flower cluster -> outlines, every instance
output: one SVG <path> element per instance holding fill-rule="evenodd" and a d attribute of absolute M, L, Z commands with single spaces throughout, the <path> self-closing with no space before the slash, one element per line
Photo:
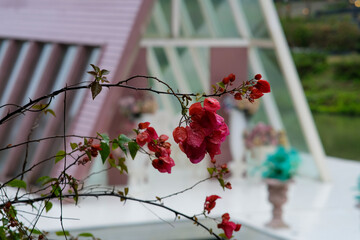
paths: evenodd
<path fill-rule="evenodd" d="M 170 157 L 171 151 L 171 144 L 166 141 L 170 138 L 168 136 L 163 134 L 159 136 L 153 127 L 149 127 L 150 123 L 148 121 L 143 123 L 139 123 L 138 128 L 138 134 L 136 138 L 136 142 L 142 147 L 147 143 L 147 146 L 149 150 L 155 153 L 156 158 L 152 162 L 153 167 L 157 169 L 159 172 L 163 173 L 168 172 L 166 173 L 171 173 L 171 169 L 175 164 L 174 160 Z"/>
<path fill-rule="evenodd" d="M 222 198 L 217 195 L 213 195 L 206 197 L 204 205 L 204 213 L 206 210 L 209 215 L 211 211 L 215 206 L 216 204 L 216 200 L 220 198 Z"/>
<path fill-rule="evenodd" d="M 227 238 L 230 239 L 232 237 L 233 233 L 233 231 L 239 231 L 241 227 L 241 224 L 235 224 L 234 222 L 230 221 L 230 215 L 227 213 L 226 213 L 222 215 L 222 222 L 216 227 L 223 229 L 224 232 Z"/>
<path fill-rule="evenodd" d="M 216 167 L 214 164 L 214 167 L 208 168 L 207 169 L 209 173 L 212 178 L 216 178 L 219 182 L 221 186 L 224 190 L 226 188 L 228 189 L 232 189 L 232 186 L 230 182 L 226 182 L 224 179 L 224 175 L 228 174 L 230 172 L 227 166 L 227 164 L 223 164 L 219 167 Z M 211 161 L 215 164 L 216 161 L 214 160 Z"/>
<path fill-rule="evenodd" d="M 264 169 L 263 174 L 263 178 L 269 178 L 276 179 L 282 181 L 286 181 L 292 178 L 294 174 L 295 174 L 300 162 L 300 158 L 298 152 L 293 149 L 287 149 L 282 146 L 279 146 L 274 154 L 268 156 L 266 160 L 263 165 Z"/>
<path fill-rule="evenodd" d="M 242 85 L 230 91 L 230 92 L 234 97 L 237 100 L 248 99 L 250 102 L 254 102 L 254 100 L 259 98 L 263 96 L 265 94 L 263 93 L 268 93 L 271 91 L 269 82 L 263 79 L 261 74 L 256 74 L 253 79 L 243 82 Z M 219 90 L 222 92 L 229 86 L 232 86 L 234 81 L 235 81 L 235 75 L 230 73 L 227 77 L 223 78 L 223 80 L 219 83 L 218 84 L 220 88 Z"/>
<path fill-rule="evenodd" d="M 199 163 L 204 157 L 207 152 L 213 160 L 214 156 L 220 154 L 221 152 L 220 148 L 221 144 L 229 133 L 228 127 L 221 116 L 215 113 L 220 109 L 220 104 L 215 98 L 205 98 L 203 107 L 200 102 L 193 103 L 189 109 L 189 114 L 191 118 L 191 121 L 189 125 L 185 127 L 177 127 L 173 132 L 174 141 L 179 144 L 180 149 L 185 153 L 192 163 Z"/>
<path fill-rule="evenodd" d="M 82 143 L 78 143 L 80 153 L 81 152 L 85 152 L 87 156 L 86 156 L 78 161 L 78 165 L 84 165 L 90 161 L 93 156 L 94 158 L 98 156 L 98 152 L 102 150 L 100 144 L 93 144 L 93 139 L 90 139 L 86 141 L 85 142 L 83 146 Z"/>
<path fill-rule="evenodd" d="M 251 149 L 254 147 L 259 146 L 266 146 L 270 145 L 274 146 L 278 145 L 279 141 L 279 133 L 272 128 L 272 126 L 264 124 L 265 123 L 259 122 L 250 132 L 246 131 L 244 133 L 245 144 L 246 148 Z"/>

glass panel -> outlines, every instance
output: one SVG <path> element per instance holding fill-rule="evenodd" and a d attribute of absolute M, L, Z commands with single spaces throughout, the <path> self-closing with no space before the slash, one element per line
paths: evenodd
<path fill-rule="evenodd" d="M 160 0 L 155 2 L 152 12 L 151 17 L 151 19 L 146 32 L 144 36 L 147 37 L 169 37 L 170 35 L 171 15 L 171 1 L 167 0 Z"/>
<path fill-rule="evenodd" d="M 218 23 L 220 27 L 221 35 L 220 37 L 228 37 L 232 38 L 235 37 L 239 37 L 239 34 L 232 14 L 230 13 L 232 12 L 229 3 L 229 1 L 221 0 L 212 0 L 213 5 L 215 9 L 216 16 L 216 20 Z"/>
<path fill-rule="evenodd" d="M 238 0 L 240 5 L 241 4 L 244 11 L 244 14 L 247 20 L 247 23 L 249 27 L 251 33 L 254 38 L 269 38 L 269 34 L 265 22 L 264 16 L 262 14 L 261 8 L 258 0 Z"/>
<path fill-rule="evenodd" d="M 204 91 L 204 86 L 203 88 L 201 81 L 198 79 L 200 78 L 194 66 L 195 66 L 194 60 L 190 54 L 190 52 L 188 48 L 177 48 L 182 65 L 182 69 L 184 74 L 186 78 L 187 83 L 189 87 L 190 90 L 194 92 L 200 92 Z"/>
<path fill-rule="evenodd" d="M 211 37 L 211 33 L 208 26 L 205 21 L 201 7 L 199 4 L 198 0 L 183 0 L 182 2 L 181 13 L 180 12 L 181 18 L 180 22 L 181 20 L 182 29 L 181 34 L 187 36 L 191 33 L 191 37 L 204 37 L 208 38 Z"/>
<path fill-rule="evenodd" d="M 319 178 L 318 174 L 317 167 L 313 158 L 309 153 L 309 149 L 305 141 L 304 135 L 301 128 L 299 120 L 295 111 L 293 102 L 291 98 L 290 93 L 287 89 L 287 85 L 281 71 L 276 58 L 275 51 L 272 49 L 257 49 L 259 55 L 262 62 L 268 78 L 267 80 L 271 83 L 272 89 L 272 93 L 274 97 L 281 116 L 288 139 L 291 146 L 292 147 L 301 152 L 302 162 L 299 170 L 299 174 L 309 176 L 307 177 Z"/>
<path fill-rule="evenodd" d="M 306 146 L 303 134 L 301 130 L 299 122 L 295 112 L 293 103 L 289 92 L 286 88 L 286 83 L 278 64 L 277 65 L 277 61 L 274 50 L 270 49 L 258 49 L 258 52 L 261 59 L 269 81 L 271 84 L 273 94 L 281 115 L 283 123 L 288 135 L 291 145 L 302 151 L 308 151 L 308 148 Z"/>

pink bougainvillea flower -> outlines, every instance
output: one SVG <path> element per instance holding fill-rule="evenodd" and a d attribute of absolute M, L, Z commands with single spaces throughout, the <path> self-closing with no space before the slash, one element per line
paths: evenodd
<path fill-rule="evenodd" d="M 212 98 L 206 98 L 204 101 L 204 109 L 211 112 L 215 112 L 220 109 L 220 104 L 216 99 Z"/>
<path fill-rule="evenodd" d="M 141 146 L 143 146 L 147 143 L 149 138 L 149 134 L 146 132 L 142 132 L 138 134 L 136 138 L 136 142 Z"/>
<path fill-rule="evenodd" d="M 239 231 L 241 227 L 241 224 L 235 224 L 234 222 L 230 221 L 230 217 L 228 213 L 226 213 L 222 215 L 222 221 L 219 225 L 218 223 L 218 228 L 219 228 L 223 229 L 224 233 L 225 233 L 226 237 L 230 239 L 232 237 L 233 233 L 233 231 Z"/>
<path fill-rule="evenodd" d="M 263 93 L 269 93 L 271 91 L 269 82 L 265 80 L 258 80 L 255 86 L 253 86 Z"/>
<path fill-rule="evenodd" d="M 182 142 L 186 141 L 187 137 L 187 132 L 186 128 L 182 127 L 178 127 L 174 129 L 173 133 L 173 137 L 176 143 Z"/>
<path fill-rule="evenodd" d="M 210 211 L 214 208 L 216 204 L 216 200 L 220 198 L 222 198 L 217 195 L 213 195 L 206 197 L 204 205 L 204 211 L 207 211 L 209 215 L 210 213 Z"/>
<path fill-rule="evenodd" d="M 151 141 L 153 139 L 158 139 L 158 137 L 157 133 L 153 127 L 148 127 L 147 126 L 146 131 L 149 135 L 149 139 L 150 137 L 149 141 Z"/>
<path fill-rule="evenodd" d="M 139 123 L 138 126 L 139 129 L 145 129 L 149 127 L 150 123 L 151 122 L 142 122 L 144 123 Z"/>
<path fill-rule="evenodd" d="M 249 88 L 251 92 L 250 94 L 250 98 L 253 99 L 257 99 L 263 96 L 264 95 L 263 92 L 262 92 L 258 89 L 255 87 L 251 87 Z"/>
<path fill-rule="evenodd" d="M 216 111 L 220 109 L 220 104 L 215 98 L 205 98 L 203 107 L 200 102 L 192 104 L 189 109 L 189 114 L 191 118 L 191 122 L 186 128 L 182 127 L 174 128 L 173 135 L 175 142 L 179 144 L 180 149 L 185 153 L 192 163 L 198 163 L 204 158 L 206 153 L 208 153 L 212 159 L 217 155 L 221 153 L 220 148 L 221 144 L 229 133 L 228 128 L 224 120 L 220 115 L 216 114 Z"/>
<path fill-rule="evenodd" d="M 168 172 L 166 173 L 171 173 L 171 168 L 175 165 L 174 160 L 169 156 L 165 156 L 167 157 L 159 157 L 159 158 L 152 161 L 152 163 L 153 167 L 157 169 L 159 172 L 163 173 Z"/>
<path fill-rule="evenodd" d="M 193 146 L 188 144 L 187 142 L 182 142 L 184 143 L 180 143 L 180 149 L 182 149 L 186 154 L 190 161 L 195 164 L 201 162 L 205 156 L 206 152 L 206 143 L 204 142 L 198 147 Z"/>
<path fill-rule="evenodd" d="M 166 141 L 170 138 L 167 135 L 163 134 L 159 137 L 156 131 L 153 127 L 149 127 L 150 123 L 146 122 L 138 125 L 140 130 L 136 138 L 136 142 L 141 146 L 144 146 L 147 142 L 147 146 L 150 151 L 154 153 L 156 158 L 152 162 L 153 167 L 157 169 L 159 172 L 163 173 L 168 172 L 166 173 L 171 173 L 171 168 L 175 165 L 174 160 L 170 157 L 171 153 L 171 144 Z"/>

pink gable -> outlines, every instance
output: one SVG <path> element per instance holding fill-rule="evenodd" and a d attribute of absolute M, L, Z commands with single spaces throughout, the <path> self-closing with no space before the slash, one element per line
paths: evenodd
<path fill-rule="evenodd" d="M 50 92 L 51 87 L 45 87 L 54 79 L 46 78 L 46 75 L 52 75 L 52 66 L 56 63 L 56 59 L 62 59 L 64 54 L 63 47 L 70 48 L 69 46 L 75 47 L 74 62 L 85 62 L 88 49 L 98 49 L 99 56 L 95 64 L 110 71 L 109 80 L 115 82 L 125 78 L 131 69 L 132 60 L 137 56 L 139 39 L 148 16 L 152 7 L 153 1 L 143 0 L 109 0 L 105 1 L 77 0 L 50 1 L 46 0 L 21 0 L 17 1 L 3 0 L 0 4 L 0 41 L 8 39 L 9 43 L 4 56 L 0 62 L 0 66 L 7 66 L 14 67 L 16 63 L 11 62 L 12 53 L 20 50 L 15 47 L 10 48 L 20 42 L 30 42 L 24 62 L 20 68 L 20 72 L 29 67 L 30 55 L 38 54 L 37 46 L 45 44 L 51 44 L 50 58 L 41 77 L 36 95 L 40 95 Z M 98 128 L 105 131 L 111 119 L 103 118 L 110 114 L 104 106 L 112 101 L 106 89 L 93 101 L 89 90 L 85 93 L 83 102 L 72 121 L 67 122 L 68 133 L 87 136 L 93 136 Z M 10 143 L 13 144 L 27 141 L 28 134 L 36 119 L 35 114 L 32 118 L 26 116 L 17 122 L 17 126 L 22 132 L 15 133 L 15 137 L 10 138 L 11 132 L 14 126 L 10 124 L 4 124 L 0 126 L 0 132 L 2 136 L 6 135 L 6 140 L 0 140 L 0 149 Z M 18 173 L 23 160 L 22 156 L 25 148 L 18 150 L 8 150 L 5 157 L 0 164 L 1 176 L 8 177 Z M 32 164 L 49 156 L 45 150 L 60 142 L 50 141 L 41 141 L 37 146 L 36 150 L 33 154 Z M 57 131 L 61 120 L 48 118 L 44 123 L 42 134 L 36 138 L 62 133 Z M 72 76 L 80 77 L 77 65 L 73 65 L 60 88 L 79 81 Z M 13 88 L 10 100 L 16 104 L 17 91 L 23 91 L 19 94 L 24 95 L 25 89 Z M 44 169 L 33 169 L 29 179 L 32 183 Z M 1 93 L 9 85 L 10 81 L 4 80 L 0 85 Z M 57 104 L 54 110 L 59 112 L 58 118 L 63 118 L 61 104 Z M 75 96 L 70 93 L 66 96 L 70 106 Z M 17 77 L 15 85 L 20 84 L 25 78 Z M 77 173 L 81 179 L 87 169 Z M 0 67 L 0 75 L 9 74 Z M 68 142 L 80 140 L 68 139 Z M 57 101 L 62 102 L 61 96 Z M 7 142 L 11 139 L 16 142 Z M 36 59 L 41 58 L 35 55 Z"/>

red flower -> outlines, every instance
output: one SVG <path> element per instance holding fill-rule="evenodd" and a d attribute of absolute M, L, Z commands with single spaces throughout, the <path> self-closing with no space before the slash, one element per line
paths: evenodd
<path fill-rule="evenodd" d="M 254 87 L 261 91 L 263 93 L 268 93 L 272 90 L 270 90 L 270 85 L 268 81 L 264 80 L 258 80 L 256 85 Z"/>
<path fill-rule="evenodd" d="M 222 198 L 216 195 L 212 195 L 207 197 L 206 198 L 204 205 L 204 211 L 207 211 L 209 215 L 210 213 L 210 211 L 214 208 L 216 204 L 216 200 L 220 198 Z"/>
<path fill-rule="evenodd" d="M 144 123 L 139 123 L 138 126 L 139 129 L 145 129 L 149 127 L 150 123 L 151 122 L 142 122 Z"/>
<path fill-rule="evenodd" d="M 262 77 L 262 75 L 260 74 L 256 74 L 254 78 L 257 80 L 260 80 Z"/>
<path fill-rule="evenodd" d="M 216 99 L 212 98 L 206 98 L 204 101 L 204 106 L 205 110 L 212 112 L 215 112 L 220 109 L 220 104 Z"/>
<path fill-rule="evenodd" d="M 173 133 L 173 137 L 176 143 L 182 142 L 186 140 L 187 138 L 187 132 L 185 128 L 183 127 L 178 127 L 174 129 Z"/>
<path fill-rule="evenodd" d="M 136 142 L 141 146 L 144 146 L 147 142 L 147 146 L 150 151 L 154 152 L 157 159 L 154 159 L 152 162 L 153 167 L 159 170 L 159 172 L 164 173 L 164 172 L 171 173 L 171 168 L 175 165 L 174 160 L 170 157 L 171 151 L 171 145 L 169 142 L 165 142 L 170 138 L 168 136 L 163 134 L 159 137 L 157 133 L 153 127 L 149 127 L 150 123 L 146 122 L 139 125 L 139 129 L 143 129 L 144 126 L 145 131 L 139 132 L 136 138 Z"/>
<path fill-rule="evenodd" d="M 235 80 L 235 75 L 231 73 L 231 74 L 228 75 L 228 77 L 230 81 L 230 82 L 234 82 Z"/>
<path fill-rule="evenodd" d="M 250 98 L 253 99 L 257 99 L 263 96 L 264 95 L 263 92 L 262 92 L 258 89 L 254 87 L 251 87 L 249 88 L 251 92 L 250 94 Z"/>
<path fill-rule="evenodd" d="M 220 109 L 220 104 L 216 99 L 210 98 L 205 98 L 203 107 L 200 102 L 192 104 L 189 109 L 189 113 L 191 117 L 191 123 L 186 128 L 182 127 L 178 127 L 174 129 L 173 134 L 175 142 L 179 144 L 180 149 L 185 153 L 192 163 L 198 163 L 203 159 L 206 153 L 208 153 L 212 159 L 217 155 L 221 153 L 220 148 L 221 143 L 224 141 L 229 132 L 228 128 L 223 118 L 215 112 Z"/>
<path fill-rule="evenodd" d="M 171 168 L 175 165 L 174 160 L 169 156 L 165 156 L 167 157 L 159 157 L 159 158 L 152 161 L 152 164 L 154 168 L 158 169 L 159 172 L 163 173 L 168 172 L 166 173 L 171 173 Z"/>
<path fill-rule="evenodd" d="M 99 144 L 92 144 L 91 147 L 91 148 L 99 151 L 103 150 L 101 148 L 101 145 Z"/>
<path fill-rule="evenodd" d="M 226 213 L 222 215 L 222 221 L 219 225 L 218 223 L 218 228 L 219 228 L 223 229 L 224 233 L 225 233 L 226 237 L 230 239 L 232 237 L 233 233 L 233 231 L 239 231 L 241 227 L 241 224 L 236 224 L 233 222 L 229 221 L 230 219 L 230 217 L 228 213 Z"/>
<path fill-rule="evenodd" d="M 138 134 L 136 138 L 136 142 L 141 146 L 143 146 L 147 143 L 149 138 L 149 134 L 146 132 L 142 132 Z"/>
<path fill-rule="evenodd" d="M 234 97 L 236 100 L 242 100 L 242 94 L 238 92 L 238 93 L 235 94 Z"/>
<path fill-rule="evenodd" d="M 224 77 L 226 78 L 223 78 L 222 82 L 225 84 L 227 84 L 231 81 L 230 80 L 228 77 Z"/>
<path fill-rule="evenodd" d="M 228 182 L 225 184 L 225 188 L 230 189 L 232 189 L 232 186 L 230 182 Z"/>

